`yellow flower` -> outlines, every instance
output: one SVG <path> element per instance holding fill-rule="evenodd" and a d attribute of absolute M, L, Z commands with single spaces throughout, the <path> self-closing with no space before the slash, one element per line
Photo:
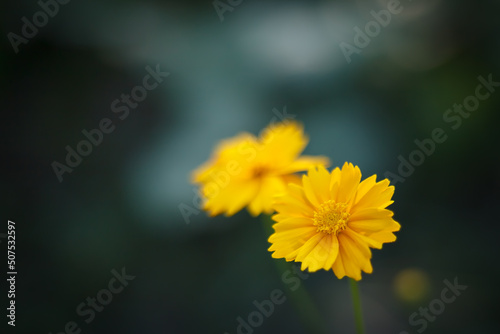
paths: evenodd
<path fill-rule="evenodd" d="M 300 178 L 292 173 L 306 170 L 312 167 L 329 163 L 327 158 L 323 157 L 300 156 L 308 142 L 308 138 L 304 135 L 302 126 L 296 122 L 289 121 L 269 126 L 263 130 L 258 138 L 248 133 L 243 133 L 235 137 L 222 141 L 216 148 L 212 156 L 208 161 L 193 172 L 192 181 L 200 185 L 201 193 L 204 197 L 204 208 L 212 216 L 224 213 L 229 217 L 246 206 L 251 215 L 256 216 L 263 212 L 269 214 L 273 213 L 272 206 L 273 199 L 276 195 L 284 192 L 287 184 L 300 182 Z"/>
<path fill-rule="evenodd" d="M 339 279 L 345 276 L 361 280 L 361 270 L 367 273 L 372 272 L 370 247 L 381 249 L 383 243 L 396 241 L 394 232 L 400 230 L 400 224 L 393 220 L 393 212 L 385 208 L 394 202 L 391 200 L 394 190 L 387 179 L 376 183 L 376 174 L 360 182 L 361 173 L 358 167 L 345 163 L 341 170 L 337 167 L 330 173 L 323 167 L 310 169 L 307 175 L 303 175 L 301 184 L 289 184 L 286 194 L 277 199 L 274 207 L 277 212 L 272 218 L 277 222 L 273 226 L 275 232 L 269 238 L 273 258 L 284 258 L 288 261 L 302 262 L 301 269 L 313 272 L 321 269 L 332 270 Z"/>

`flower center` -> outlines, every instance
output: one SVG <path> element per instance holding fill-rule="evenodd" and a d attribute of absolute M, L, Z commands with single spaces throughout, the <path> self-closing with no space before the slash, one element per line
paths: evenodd
<path fill-rule="evenodd" d="M 343 203 L 338 203 L 332 200 L 328 200 L 322 204 L 315 210 L 314 215 L 314 220 L 313 224 L 317 227 L 317 232 L 322 232 L 328 234 L 333 234 L 338 235 L 341 231 L 345 230 L 347 226 L 347 222 L 351 214 L 347 210 L 347 204 Z"/>
<path fill-rule="evenodd" d="M 262 165 L 258 165 L 254 167 L 253 167 L 251 175 L 252 175 L 252 178 L 259 178 L 265 175 L 268 171 L 269 170 L 268 167 Z"/>

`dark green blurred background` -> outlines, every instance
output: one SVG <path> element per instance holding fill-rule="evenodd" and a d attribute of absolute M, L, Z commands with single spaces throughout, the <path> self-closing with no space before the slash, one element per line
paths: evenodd
<path fill-rule="evenodd" d="M 284 109 L 304 124 L 311 141 L 304 153 L 329 156 L 336 167 L 347 161 L 359 165 L 365 177 L 398 171 L 399 155 L 407 159 L 416 146 L 414 141 L 429 138 L 433 129 L 442 128 L 449 137 L 402 183 L 397 183 L 393 210 L 402 227 L 397 242 L 373 252 L 374 274 L 364 276 L 360 284 L 367 333 L 416 333 L 422 327 L 409 324 L 409 316 L 440 296 L 446 278 L 469 287 L 425 328 L 425 333 L 498 333 L 498 234 L 499 173 L 498 140 L 500 89 L 489 96 L 455 131 L 442 119 L 446 110 L 475 92 L 479 75 L 500 82 L 499 3 L 495 1 L 402 1 L 403 10 L 348 64 L 338 44 L 353 43 L 355 25 L 362 28 L 373 19 L 369 12 L 386 9 L 386 1 L 243 1 L 220 19 L 211 1 L 180 3 L 156 1 L 70 1 L 15 53 L 7 33 L 21 34 L 23 16 L 31 20 L 40 7 L 35 1 L 2 2 L 1 95 L 3 113 L 2 233 L 6 233 L 8 219 L 17 222 L 17 325 L 1 331 L 21 333 L 60 333 L 71 320 L 85 333 L 237 333 L 237 317 L 247 318 L 256 308 L 252 302 L 267 299 L 275 288 L 288 292 L 287 298 L 253 333 L 313 333 L 316 327 L 330 333 L 355 333 L 347 279 L 338 280 L 331 271 L 312 274 L 302 283 L 320 313 L 310 317 L 300 316 L 306 302 L 284 282 L 267 248 L 267 226 L 243 212 L 231 217 L 207 218 L 204 213 L 190 216 L 189 225 L 182 217 L 179 204 L 193 206 L 194 188 L 189 182 L 189 172 L 206 160 L 217 141 L 244 131 L 257 133 Z M 60 184 L 50 164 L 65 161 L 67 144 L 73 148 L 84 138 L 81 131 L 95 129 L 103 118 L 110 118 L 116 127 Z M 113 271 L 123 268 L 136 278 L 87 324 L 75 311 L 78 305 L 107 287 Z M 122 120 L 111 110 L 111 102 L 142 84 L 146 66 L 157 67 L 171 74 Z M 2 264 L 2 309 L 7 308 L 5 270 Z M 1 262 L 6 264 L 6 239 L 1 239 Z"/>

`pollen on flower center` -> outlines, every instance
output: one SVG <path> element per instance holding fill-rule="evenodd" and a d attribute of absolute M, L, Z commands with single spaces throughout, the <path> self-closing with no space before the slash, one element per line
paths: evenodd
<path fill-rule="evenodd" d="M 347 204 L 343 203 L 338 203 L 332 200 L 328 200 L 322 204 L 315 210 L 314 215 L 314 220 L 313 224 L 317 227 L 317 232 L 323 232 L 329 234 L 337 234 L 346 229 L 347 224 L 350 214 L 347 210 Z"/>

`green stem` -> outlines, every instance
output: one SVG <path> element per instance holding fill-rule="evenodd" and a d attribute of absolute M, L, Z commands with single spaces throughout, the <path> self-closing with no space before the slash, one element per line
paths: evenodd
<path fill-rule="evenodd" d="M 307 290 L 304 287 L 303 281 L 301 284 L 293 291 L 286 289 L 287 294 L 295 307 L 301 321 L 308 330 L 308 333 L 326 333 L 326 327 L 315 304 Z M 287 271 L 292 271 L 292 264 L 281 259 L 272 259 L 281 278 L 282 274 Z M 274 231 L 272 227 L 273 222 L 269 216 L 264 215 L 261 216 L 265 232 L 268 238 Z"/>
<path fill-rule="evenodd" d="M 350 287 L 352 295 L 354 310 L 354 316 L 356 328 L 356 333 L 359 334 L 364 334 L 363 321 L 361 303 L 357 281 L 351 278 L 349 278 Z"/>

